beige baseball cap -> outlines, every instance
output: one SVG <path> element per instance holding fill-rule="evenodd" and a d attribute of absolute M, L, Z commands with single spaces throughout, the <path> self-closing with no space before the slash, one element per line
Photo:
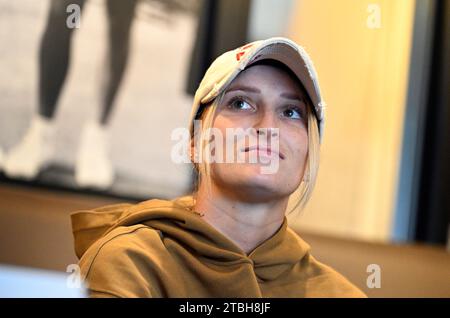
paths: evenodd
<path fill-rule="evenodd" d="M 226 89 L 237 76 L 242 71 L 254 63 L 261 60 L 270 59 L 278 61 L 287 66 L 297 77 L 303 85 L 314 107 L 315 114 L 318 121 L 319 132 L 321 141 L 323 136 L 325 103 L 322 99 L 317 75 L 311 59 L 304 49 L 293 41 L 289 39 L 281 37 L 274 37 L 265 40 L 255 41 L 233 50 L 227 52 L 219 56 L 210 66 L 206 72 L 195 94 L 189 123 L 191 131 L 193 131 L 193 123 L 202 104 L 206 104 L 210 102 Z"/>

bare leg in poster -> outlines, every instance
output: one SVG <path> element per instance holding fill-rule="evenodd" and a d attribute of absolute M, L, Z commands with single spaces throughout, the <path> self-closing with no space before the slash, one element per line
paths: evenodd
<path fill-rule="evenodd" d="M 137 0 L 109 0 L 107 3 L 108 29 L 108 50 L 102 75 L 102 86 L 100 90 L 100 104 L 102 105 L 99 118 L 86 124 L 81 136 L 81 140 L 76 162 L 75 178 L 78 185 L 84 187 L 92 186 L 100 188 L 106 188 L 112 184 L 114 175 L 112 164 L 109 158 L 109 146 L 107 129 L 114 103 L 127 65 L 129 53 L 131 29 Z"/>

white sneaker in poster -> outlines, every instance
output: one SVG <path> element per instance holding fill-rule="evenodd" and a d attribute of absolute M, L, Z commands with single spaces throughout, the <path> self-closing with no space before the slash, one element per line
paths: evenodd
<path fill-rule="evenodd" d="M 51 119 L 45 118 L 39 115 L 34 115 L 31 121 L 29 128 L 20 142 L 4 155 L 4 171 L 8 177 L 19 178 L 30 180 L 35 178 L 41 170 L 48 166 L 53 156 L 54 148 L 54 125 Z"/>
<path fill-rule="evenodd" d="M 90 122 L 84 127 L 76 160 L 75 175 L 75 180 L 80 187 L 92 187 L 102 189 L 106 189 L 112 185 L 114 177 L 114 172 L 112 164 L 109 158 L 109 144 L 106 129 L 99 124 L 94 122 Z"/>

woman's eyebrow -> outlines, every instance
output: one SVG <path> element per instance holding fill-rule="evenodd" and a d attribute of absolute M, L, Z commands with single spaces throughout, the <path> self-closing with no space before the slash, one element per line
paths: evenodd
<path fill-rule="evenodd" d="M 252 93 L 261 94 L 261 90 L 257 88 L 252 86 L 242 85 L 237 85 L 233 87 L 231 87 L 224 93 L 226 94 L 230 92 L 237 91 L 244 91 Z M 299 95 L 295 93 L 283 92 L 278 96 L 288 99 L 301 101 L 306 103 L 306 100 L 304 96 Z"/>
<path fill-rule="evenodd" d="M 226 93 L 228 93 L 234 91 L 238 91 L 238 90 L 242 91 L 246 91 L 248 92 L 260 94 L 261 93 L 260 89 L 259 89 L 255 87 L 242 85 L 238 85 L 233 87 L 232 87 L 227 90 Z"/>
<path fill-rule="evenodd" d="M 285 93 L 281 93 L 280 96 L 281 97 L 288 99 L 296 100 L 307 103 L 306 102 L 305 97 L 294 93 L 283 92 Z"/>

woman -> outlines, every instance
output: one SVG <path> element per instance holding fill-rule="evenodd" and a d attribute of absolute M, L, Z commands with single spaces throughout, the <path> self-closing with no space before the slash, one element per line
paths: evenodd
<path fill-rule="evenodd" d="M 365 297 L 363 293 L 334 270 L 314 259 L 309 252 L 309 246 L 287 226 L 286 215 L 290 199 L 295 208 L 304 206 L 311 193 L 317 175 L 320 136 L 323 132 L 323 105 L 315 71 L 306 51 L 286 38 L 272 38 L 264 41 L 258 41 L 228 52 L 216 59 L 206 73 L 195 95 L 190 124 L 192 135 L 192 160 L 199 177 L 194 195 L 171 200 L 151 200 L 136 204 L 119 204 L 81 212 L 72 216 L 77 254 L 80 258 L 81 272 L 88 285 L 91 297 Z M 232 160 L 225 160 L 221 155 L 225 147 L 232 152 Z M 229 129 L 233 132 L 246 131 L 226 139 Z M 201 120 L 200 132 L 194 123 L 195 119 Z M 209 132 L 214 129 L 214 139 Z"/>

